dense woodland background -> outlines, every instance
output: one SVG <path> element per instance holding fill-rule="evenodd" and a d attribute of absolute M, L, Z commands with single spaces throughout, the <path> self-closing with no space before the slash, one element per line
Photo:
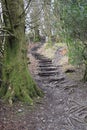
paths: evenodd
<path fill-rule="evenodd" d="M 70 63 L 80 65 L 84 65 L 85 68 L 83 80 L 87 82 L 87 0 L 23 0 L 18 0 L 14 1 L 10 0 L 0 0 L 0 98 L 2 98 L 6 101 L 8 101 L 11 105 L 15 100 L 20 100 L 25 102 L 29 102 L 31 105 L 33 102 L 33 98 L 35 97 L 42 96 L 43 92 L 39 89 L 33 80 L 29 72 L 27 62 L 27 44 L 32 42 L 32 44 L 36 42 L 48 42 L 49 47 L 54 45 L 55 43 L 59 44 L 61 41 L 61 43 L 65 43 L 68 47 L 68 53 L 70 61 Z"/>

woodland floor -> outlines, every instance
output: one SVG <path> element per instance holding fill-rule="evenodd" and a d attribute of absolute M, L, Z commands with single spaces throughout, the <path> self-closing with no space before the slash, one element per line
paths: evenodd
<path fill-rule="evenodd" d="M 53 60 L 49 58 L 49 52 L 47 57 L 45 56 L 47 56 L 44 52 L 43 46 L 42 48 L 40 48 L 37 52 L 37 47 L 34 46 L 33 49 L 29 50 L 28 57 L 29 55 L 31 63 L 29 66 L 30 71 L 32 75 L 38 86 L 42 89 L 44 93 L 44 97 L 42 99 L 38 99 L 35 103 L 33 107 L 27 104 L 23 104 L 20 102 L 16 103 L 11 107 L 1 101 L 0 102 L 0 130 L 87 130 L 87 83 L 85 83 L 81 82 L 81 80 L 83 72 L 80 68 L 76 67 L 72 67 L 72 66 L 68 64 L 68 58 L 65 53 L 66 47 L 58 47 L 58 48 L 55 53 Z"/>

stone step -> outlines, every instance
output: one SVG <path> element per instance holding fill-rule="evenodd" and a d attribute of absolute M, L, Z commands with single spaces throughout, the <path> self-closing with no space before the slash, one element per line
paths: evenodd
<path fill-rule="evenodd" d="M 39 72 L 38 75 L 43 77 L 45 76 L 49 77 L 47 76 L 53 76 L 58 75 L 59 72 L 55 72 L 53 71 L 51 72 Z"/>
<path fill-rule="evenodd" d="M 39 62 L 39 65 L 49 65 L 49 68 L 51 64 L 53 67 L 53 63 L 51 62 L 45 62 L 47 63 L 43 62 Z"/>
<path fill-rule="evenodd" d="M 53 78 L 52 76 L 51 80 L 50 78 L 48 82 L 50 83 L 55 82 L 59 81 L 58 82 L 66 80 L 65 79 L 65 77 L 58 77 L 54 78 L 56 77 Z"/>
<path fill-rule="evenodd" d="M 53 67 L 53 64 L 39 64 L 40 69 L 41 68 L 44 68 Z"/>
<path fill-rule="evenodd" d="M 32 55 L 37 59 L 41 59 L 39 60 L 46 58 L 44 56 L 36 53 L 32 53 Z"/>
<path fill-rule="evenodd" d="M 52 62 L 52 60 L 45 58 L 43 59 L 41 59 L 40 62 Z"/>
<path fill-rule="evenodd" d="M 51 64 L 52 66 L 52 62 L 47 61 L 49 62 L 41 62 L 43 61 L 39 62 L 40 66 L 42 63 L 42 65 L 46 64 L 44 65 L 50 65 Z"/>
<path fill-rule="evenodd" d="M 58 69 L 55 67 L 40 67 L 39 70 L 43 72 L 44 71 L 54 71 Z"/>

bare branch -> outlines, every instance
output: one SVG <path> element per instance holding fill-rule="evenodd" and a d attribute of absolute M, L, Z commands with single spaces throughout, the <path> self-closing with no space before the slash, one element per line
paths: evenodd
<path fill-rule="evenodd" d="M 4 32 L 5 34 L 5 32 L 12 36 L 14 36 L 14 34 L 13 34 L 9 31 L 3 28 L 0 28 L 0 31 Z M 0 37 L 2 35 L 1 33 Z M 6 35 L 7 35 L 7 34 L 6 33 Z"/>
<path fill-rule="evenodd" d="M 29 0 L 29 1 L 26 7 L 20 16 L 19 15 L 20 19 L 24 14 L 25 16 L 25 13 L 30 4 L 32 0 Z"/>

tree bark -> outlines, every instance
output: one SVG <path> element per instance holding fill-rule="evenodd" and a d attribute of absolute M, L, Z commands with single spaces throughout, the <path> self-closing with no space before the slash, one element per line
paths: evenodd
<path fill-rule="evenodd" d="M 32 79 L 28 71 L 29 71 L 27 67 L 26 52 L 27 54 L 25 39 L 25 18 L 24 16 L 20 17 L 21 15 L 24 11 L 24 5 L 23 0 L 2 0 L 2 8 L 4 13 L 3 14 L 3 15 L 5 26 L 13 35 L 10 35 L 8 38 L 7 36 L 5 41 L 4 56 L 4 63 L 5 67 L 3 67 L 3 80 L 4 82 L 0 90 L 0 96 L 2 97 L 11 104 L 12 104 L 13 101 L 18 100 L 19 100 L 31 103 L 33 102 L 33 97 L 41 96 L 42 94 L 41 90 L 37 87 L 36 86 L 36 85 Z"/>

